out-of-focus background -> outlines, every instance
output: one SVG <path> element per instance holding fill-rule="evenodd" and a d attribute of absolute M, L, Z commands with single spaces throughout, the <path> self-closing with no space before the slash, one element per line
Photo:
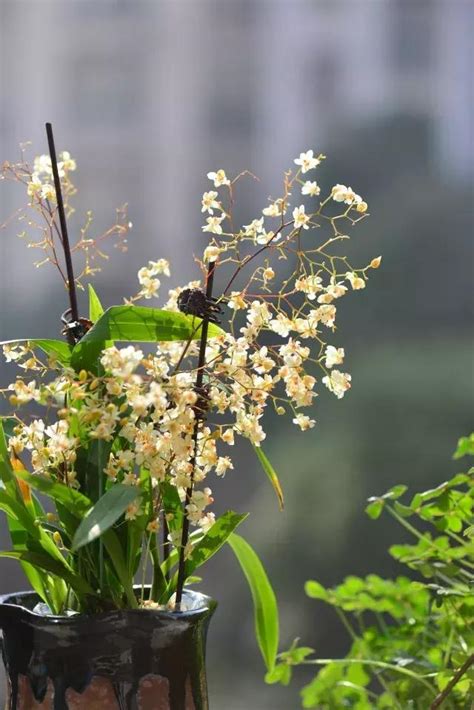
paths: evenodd
<path fill-rule="evenodd" d="M 94 283 L 107 306 L 136 291 L 136 270 L 150 259 L 169 257 L 173 266 L 171 286 L 199 276 L 192 255 L 202 253 L 200 195 L 209 185 L 205 173 L 223 166 L 232 176 L 247 168 L 261 177 L 261 183 L 250 181 L 240 190 L 237 214 L 245 225 L 259 213 L 269 194 L 278 195 L 282 173 L 301 151 L 312 148 L 329 156 L 316 177 L 328 189 L 338 181 L 351 186 L 369 202 L 371 216 L 358 229 L 352 251 L 360 264 L 382 253 L 383 263 L 364 291 L 344 300 L 335 341 L 346 346 L 346 365 L 353 377 L 353 388 L 342 402 L 322 391 L 316 406 L 317 428 L 303 435 L 281 420 L 270 422 L 266 450 L 278 469 L 286 492 L 286 510 L 279 514 L 266 479 L 245 447 L 238 453 L 239 465 L 215 489 L 218 510 L 253 511 L 243 531 L 261 554 L 280 599 L 282 648 L 297 636 L 324 656 L 343 652 L 348 641 L 335 615 L 304 598 L 303 584 L 309 577 L 334 584 L 347 574 L 397 574 L 399 570 L 385 550 L 400 532 L 389 520 L 370 522 L 363 513 L 366 498 L 402 481 L 413 490 L 439 483 L 457 468 L 450 458 L 458 437 L 472 428 L 473 363 L 472 334 L 473 221 L 472 44 L 473 3 L 468 0 L 149 0 L 0 0 L 2 113 L 0 126 L 1 160 L 17 158 L 20 141 L 33 141 L 32 155 L 46 151 L 44 121 L 53 121 L 58 149 L 68 149 L 78 161 L 76 213 L 69 226 L 76 231 L 86 209 L 93 209 L 99 230 L 113 218 L 114 207 L 128 201 L 133 228 L 128 255 L 115 254 Z M 250 596 L 230 551 L 210 562 L 203 587 L 221 602 L 211 628 L 208 654 L 211 707 L 218 710 L 287 710 L 299 707 L 297 684 L 287 689 L 263 685 L 263 666 L 254 642 Z M 1 340 L 25 336 L 57 337 L 66 296 L 53 268 L 34 269 L 32 255 L 17 238 L 14 224 L 0 233 Z M 20 186 L 3 184 L 0 191 L 0 223 L 26 200 Z M 26 585 L 16 565 L 1 562 L 0 593 Z M 3 386 L 14 373 L 4 368 L 1 375 Z M 9 545 L 3 526 L 0 543 Z"/>

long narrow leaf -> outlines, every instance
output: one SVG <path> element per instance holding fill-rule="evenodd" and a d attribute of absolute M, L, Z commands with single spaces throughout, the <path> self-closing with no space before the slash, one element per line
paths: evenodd
<path fill-rule="evenodd" d="M 126 534 L 126 553 L 127 565 L 129 572 L 129 576 L 132 577 L 137 573 L 141 557 L 141 548 L 145 529 L 153 514 L 153 489 L 149 469 L 142 467 L 140 473 L 140 486 L 143 491 L 142 508 L 143 512 L 133 520 L 129 520 L 125 530 Z"/>
<path fill-rule="evenodd" d="M 140 342 L 154 342 L 196 339 L 200 337 L 200 319 L 181 313 L 130 305 L 109 307 L 74 348 L 70 364 L 76 369 L 83 368 L 90 370 L 94 370 L 101 351 L 107 341 Z M 209 328 L 209 338 L 223 333 L 217 325 L 210 323 Z"/>
<path fill-rule="evenodd" d="M 26 544 L 28 545 L 34 541 L 39 549 L 42 549 L 44 553 L 67 568 L 68 566 L 56 545 L 50 536 L 43 530 L 41 526 L 36 524 L 36 516 L 31 512 L 24 505 L 13 498 L 5 490 L 0 490 L 0 509 L 17 521 L 29 536 Z"/>
<path fill-rule="evenodd" d="M 72 551 L 76 550 L 98 538 L 116 522 L 125 511 L 129 505 L 141 495 L 141 491 L 135 487 L 116 483 L 111 486 L 108 490 L 97 502 L 80 523 L 73 540 Z"/>
<path fill-rule="evenodd" d="M 164 573 L 171 569 L 178 564 L 179 558 L 179 552 L 177 548 L 172 548 L 170 552 L 169 556 L 167 560 L 161 564 L 161 568 Z M 195 545 L 203 539 L 204 534 L 201 530 L 197 530 L 189 536 L 189 540 Z"/>
<path fill-rule="evenodd" d="M 36 539 L 40 539 L 40 528 L 35 523 L 35 519 L 30 514 L 23 504 L 8 494 L 8 492 L 4 490 L 0 490 L 0 510 L 2 510 L 9 516 L 18 521 L 18 522 L 29 535 Z"/>
<path fill-rule="evenodd" d="M 252 596 L 254 609 L 256 638 L 268 671 L 273 670 L 278 650 L 279 636 L 279 619 L 276 598 L 261 561 L 251 546 L 240 536 L 234 533 L 226 540 L 234 552 L 248 582 Z"/>
<path fill-rule="evenodd" d="M 0 421 L 0 482 L 10 495 L 20 502 L 21 500 L 21 495 L 16 481 L 15 476 L 10 460 L 3 425 L 1 418 Z"/>
<path fill-rule="evenodd" d="M 195 570 L 201 566 L 213 556 L 225 543 L 231 534 L 248 516 L 248 514 L 238 514 L 232 511 L 229 511 L 218 518 L 206 534 L 195 546 L 185 564 L 185 579 L 191 576 Z M 166 593 L 171 593 L 175 591 L 177 580 L 177 573 L 176 573 Z"/>
<path fill-rule="evenodd" d="M 11 551 L 7 552 L 1 551 L 0 557 L 15 559 L 19 561 L 28 563 L 37 568 L 42 569 L 58 577 L 66 582 L 78 593 L 96 596 L 95 592 L 83 578 L 71 571 L 68 567 L 53 559 L 49 555 L 36 552 Z"/>
<path fill-rule="evenodd" d="M 50 602 L 46 589 L 46 584 L 42 577 L 41 573 L 33 566 L 26 562 L 21 562 L 21 566 L 26 577 L 34 590 L 46 603 Z M 7 515 L 7 522 L 12 543 L 15 551 L 27 551 L 26 543 L 29 536 L 17 519 Z"/>
<path fill-rule="evenodd" d="M 182 313 L 131 305 L 123 305 L 121 306 L 114 306 L 106 310 L 93 327 L 81 340 L 81 345 L 96 340 L 111 340 L 145 342 L 152 342 L 196 339 L 200 337 L 200 319 Z M 214 324 L 209 324 L 209 338 L 221 334 L 222 330 Z"/>
<path fill-rule="evenodd" d="M 275 470 L 261 447 L 253 446 L 253 448 L 259 460 L 264 471 L 267 475 L 274 489 L 277 496 L 280 510 L 283 510 L 284 506 L 284 498 L 282 488 Z"/>
<path fill-rule="evenodd" d="M 88 283 L 89 307 L 89 318 L 92 323 L 96 323 L 103 314 L 104 313 L 104 309 L 96 292 L 92 285 Z"/>
<path fill-rule="evenodd" d="M 97 356 L 97 342 L 114 340 L 129 342 L 152 342 L 196 339 L 200 337 L 200 319 L 181 313 L 130 305 L 112 306 L 105 311 L 95 324 L 74 348 L 72 361 L 75 368 L 80 361 L 86 361 Z M 209 338 L 221 334 L 222 330 L 214 324 L 209 324 Z"/>
<path fill-rule="evenodd" d="M 167 517 L 169 530 L 174 531 L 182 528 L 183 520 L 183 507 L 176 487 L 167 481 L 160 484 L 160 491 L 162 495 L 162 504 Z"/>
<path fill-rule="evenodd" d="M 73 363 L 76 368 L 82 358 L 86 357 L 83 363 L 84 367 L 99 375 L 100 367 L 99 358 L 103 350 L 113 345 L 113 340 L 96 340 L 79 349 L 79 355 L 76 354 Z M 96 292 L 91 284 L 88 285 L 89 295 L 89 318 L 94 325 L 103 315 L 105 311 Z"/>
<path fill-rule="evenodd" d="M 45 494 L 52 499 L 67 508 L 70 512 L 78 517 L 84 516 L 92 506 L 91 500 L 78 491 L 66 485 L 40 475 L 33 475 L 25 470 L 16 472 L 16 476 L 27 483 L 32 488 L 40 492 Z"/>
<path fill-rule="evenodd" d="M 126 561 L 118 538 L 113 530 L 109 529 L 104 533 L 102 538 L 106 549 L 112 562 L 113 567 L 125 591 L 130 608 L 137 608 L 138 604 L 133 589 L 133 580 L 128 573 Z"/>

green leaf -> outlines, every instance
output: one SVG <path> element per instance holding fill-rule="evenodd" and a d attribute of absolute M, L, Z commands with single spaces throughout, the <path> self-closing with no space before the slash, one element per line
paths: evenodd
<path fill-rule="evenodd" d="M 12 468 L 8 451 L 2 420 L 0 418 L 0 481 L 9 494 L 14 497 L 17 501 L 21 502 L 21 495 L 16 482 L 15 475 Z"/>
<path fill-rule="evenodd" d="M 404 505 L 400 503 L 398 502 L 400 501 L 395 501 L 394 504 L 394 508 L 397 513 L 402 517 L 404 518 L 409 517 L 414 514 L 414 513 L 413 509 L 409 506 Z"/>
<path fill-rule="evenodd" d="M 16 340 L 12 340 L 0 342 L 0 345 L 13 344 L 24 344 L 33 347 L 37 347 L 50 356 L 56 357 L 59 362 L 64 365 L 70 365 L 72 350 L 68 343 L 59 340 L 49 339 L 18 339 Z"/>
<path fill-rule="evenodd" d="M 314 580 L 310 580 L 305 583 L 305 591 L 308 597 L 325 601 L 329 600 L 327 591 L 322 584 Z"/>
<path fill-rule="evenodd" d="M 284 501 L 283 492 L 277 475 L 271 463 L 261 447 L 253 446 L 253 448 L 260 462 L 263 469 L 267 475 L 274 489 L 278 499 L 280 511 L 284 509 Z"/>
<path fill-rule="evenodd" d="M 279 619 L 276 598 L 263 566 L 257 555 L 250 545 L 240 536 L 234 533 L 227 539 L 229 544 L 234 552 L 248 582 L 253 600 L 255 623 L 256 638 L 268 671 L 271 672 L 274 668 L 278 649 L 279 635 Z"/>
<path fill-rule="evenodd" d="M 103 492 L 104 469 L 108 462 L 113 442 L 109 442 L 99 439 L 91 441 L 86 451 L 86 462 L 84 470 L 84 459 L 78 455 L 76 466 L 79 471 L 80 467 L 80 476 L 84 481 L 84 490 L 87 490 L 89 496 L 94 503 L 99 499 Z"/>
<path fill-rule="evenodd" d="M 62 564 L 48 555 L 36 552 L 13 551 L 9 552 L 0 552 L 0 557 L 14 559 L 31 564 L 33 567 L 41 569 L 51 573 L 67 582 L 76 591 L 81 594 L 96 596 L 94 591 L 86 581 L 80 576 L 74 573 L 66 564 L 64 560 Z"/>
<path fill-rule="evenodd" d="M 167 516 L 168 527 L 171 532 L 182 528 L 183 514 L 183 507 L 176 486 L 173 485 L 167 482 L 160 483 L 160 491 L 162 495 L 162 501 L 163 507 Z"/>
<path fill-rule="evenodd" d="M 238 514 L 232 511 L 228 511 L 217 519 L 209 530 L 193 549 L 185 564 L 185 579 L 192 575 L 194 571 L 214 555 L 223 545 L 228 539 L 231 534 L 248 516 L 248 514 Z M 177 577 L 177 573 L 171 584 L 170 591 L 176 589 Z"/>
<path fill-rule="evenodd" d="M 291 680 L 292 670 L 291 666 L 286 663 L 280 663 L 275 666 L 272 670 L 267 672 L 265 676 L 265 682 L 268 684 L 272 684 L 279 683 L 284 686 L 288 686 Z"/>
<path fill-rule="evenodd" d="M 370 497 L 369 500 L 369 504 L 366 506 L 365 511 L 370 518 L 375 520 L 379 518 L 385 505 L 385 501 L 381 498 Z"/>
<path fill-rule="evenodd" d="M 355 685 L 364 687 L 368 685 L 371 679 L 364 669 L 362 664 L 355 663 L 349 665 L 347 672 L 347 678 L 350 682 L 355 684 Z"/>
<path fill-rule="evenodd" d="M 75 551 L 99 537 L 115 523 L 125 511 L 129 505 L 141 495 L 141 491 L 134 486 L 129 486 L 117 483 L 114 483 L 89 511 L 80 524 L 74 536 L 72 550 Z"/>
<path fill-rule="evenodd" d="M 427 490 L 421 493 L 416 494 L 411 502 L 410 507 L 414 509 L 419 507 L 428 500 L 432 500 L 444 496 L 446 492 L 455 487 L 470 482 L 469 475 L 464 474 L 457 474 L 451 479 L 440 484 L 435 488 Z"/>
<path fill-rule="evenodd" d="M 139 515 L 133 520 L 128 521 L 126 528 L 126 540 L 124 546 L 126 550 L 126 556 L 129 576 L 133 578 L 136 573 L 137 573 L 141 558 L 143 537 L 145 533 L 146 526 L 152 517 L 156 517 L 153 513 L 153 488 L 149 470 L 142 467 L 140 473 L 140 485 L 143 491 L 143 498 L 142 503 L 143 513 Z"/>
<path fill-rule="evenodd" d="M 32 541 L 36 541 L 45 554 L 49 556 L 54 560 L 64 564 L 67 568 L 65 561 L 56 545 L 49 535 L 36 522 L 36 516 L 32 515 L 24 504 L 11 496 L 4 490 L 0 490 L 0 510 L 2 510 L 9 516 L 16 520 L 30 537 Z M 26 544 L 30 544 L 28 537 Z"/>
<path fill-rule="evenodd" d="M 133 590 L 133 577 L 129 575 L 126 562 L 118 537 L 112 529 L 108 529 L 102 536 L 103 542 L 111 560 L 116 573 L 124 589 L 129 604 L 131 608 L 138 608 L 138 603 Z"/>
<path fill-rule="evenodd" d="M 61 504 L 75 516 L 81 518 L 86 515 L 92 505 L 91 500 L 78 491 L 61 483 L 37 474 L 33 475 L 25 470 L 16 472 L 16 476 L 29 484 L 34 489 L 46 495 L 57 502 Z"/>
<path fill-rule="evenodd" d="M 298 646 L 299 638 L 296 638 L 293 642 L 290 648 L 286 651 L 279 654 L 279 658 L 287 664 L 292 665 L 299 665 L 305 660 L 307 656 L 314 653 L 314 649 L 310 647 L 303 647 Z"/>
<path fill-rule="evenodd" d="M 86 367 L 96 360 L 100 351 L 97 344 L 105 341 L 142 342 L 154 342 L 196 339 L 200 337 L 200 319 L 182 313 L 131 305 L 109 307 L 74 348 L 71 361 L 74 368 Z M 217 325 L 210 323 L 208 331 L 209 337 L 215 337 L 223 332 Z"/>
<path fill-rule="evenodd" d="M 474 433 L 469 434 L 471 435 L 465 437 L 461 437 L 458 441 L 457 447 L 455 452 L 453 456 L 454 459 L 458 459 L 468 455 L 474 456 Z"/>
<path fill-rule="evenodd" d="M 178 564 L 179 558 L 179 554 L 177 549 L 172 547 L 169 552 L 169 558 L 163 562 L 162 561 L 161 568 L 164 574 L 165 573 L 172 569 L 174 566 Z M 195 531 L 189 536 L 189 540 L 196 544 L 203 539 L 204 535 L 201 529 Z M 172 593 L 171 586 L 170 588 L 170 594 Z"/>
<path fill-rule="evenodd" d="M 4 490 L 0 490 L 0 510 L 2 510 L 9 516 L 16 520 L 33 538 L 38 539 L 40 538 L 40 530 L 24 505 L 10 495 Z"/>
<path fill-rule="evenodd" d="M 103 314 L 104 313 L 104 309 L 96 292 L 92 285 L 88 283 L 89 307 L 89 319 L 92 323 L 96 323 Z"/>
<path fill-rule="evenodd" d="M 16 417 L 12 416 L 0 416 L 0 421 L 3 426 L 3 430 L 6 441 L 8 441 L 14 434 L 14 428 L 18 425 L 18 421 Z"/>
<path fill-rule="evenodd" d="M 402 496 L 407 490 L 407 486 L 403 484 L 398 484 L 389 489 L 382 497 L 384 499 L 395 500 Z"/>
<path fill-rule="evenodd" d="M 26 543 L 28 536 L 24 528 L 17 519 L 7 515 L 7 521 L 11 539 L 15 551 L 27 551 Z M 21 566 L 25 575 L 32 587 L 43 600 L 47 603 L 49 602 L 42 577 L 38 570 L 30 564 L 26 562 L 21 562 Z"/>

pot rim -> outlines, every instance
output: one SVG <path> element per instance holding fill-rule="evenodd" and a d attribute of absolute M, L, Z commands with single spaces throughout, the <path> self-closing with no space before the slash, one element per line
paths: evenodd
<path fill-rule="evenodd" d="M 201 604 L 197 607 L 181 611 L 175 611 L 164 609 L 143 608 L 133 609 L 129 608 L 106 611 L 95 614 L 79 613 L 70 616 L 39 613 L 19 602 L 23 599 L 42 601 L 38 594 L 32 590 L 12 592 L 0 596 L 0 610 L 14 609 L 19 615 L 28 618 L 30 622 L 39 622 L 63 625 L 79 625 L 92 620 L 103 621 L 110 619 L 115 619 L 119 616 L 126 617 L 148 614 L 156 618 L 161 618 L 169 620 L 199 619 L 213 613 L 218 603 L 211 597 L 201 592 L 187 588 L 183 592 L 183 597 L 194 598 L 195 602 Z M 142 585 L 135 585 L 135 589 L 141 589 Z M 145 585 L 148 590 L 151 585 Z"/>

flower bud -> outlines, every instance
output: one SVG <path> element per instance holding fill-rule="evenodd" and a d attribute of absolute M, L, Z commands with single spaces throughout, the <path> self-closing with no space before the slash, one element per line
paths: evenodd
<path fill-rule="evenodd" d="M 375 258 L 370 262 L 370 268 L 376 269 L 379 268 L 380 265 L 383 257 L 380 256 Z"/>
<path fill-rule="evenodd" d="M 83 369 L 79 372 L 79 381 L 84 382 L 87 380 L 87 371 Z"/>
<path fill-rule="evenodd" d="M 359 202 L 356 208 L 357 212 L 362 214 L 366 212 L 368 208 L 368 204 L 366 202 L 362 201 L 360 202 Z"/>

